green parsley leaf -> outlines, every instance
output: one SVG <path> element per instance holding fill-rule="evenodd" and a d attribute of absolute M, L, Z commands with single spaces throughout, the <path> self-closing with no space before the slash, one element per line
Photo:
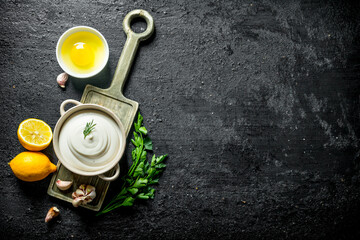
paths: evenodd
<path fill-rule="evenodd" d="M 144 146 L 146 150 L 148 150 L 152 151 L 153 149 L 153 145 L 151 139 L 148 137 L 147 136 L 144 140 Z"/>

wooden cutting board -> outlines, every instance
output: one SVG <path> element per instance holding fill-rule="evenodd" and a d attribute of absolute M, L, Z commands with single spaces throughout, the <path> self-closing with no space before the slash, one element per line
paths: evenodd
<path fill-rule="evenodd" d="M 140 42 L 149 38 L 154 31 L 154 24 L 153 19 L 149 13 L 144 10 L 137 9 L 132 11 L 125 16 L 123 23 L 123 29 L 127 35 L 127 39 L 123 49 L 110 87 L 106 89 L 102 89 L 91 85 L 87 85 L 83 93 L 81 100 L 82 103 L 89 103 L 101 105 L 111 110 L 119 117 L 124 127 L 127 137 L 131 128 L 138 109 L 138 103 L 132 100 L 126 98 L 123 94 L 123 87 L 129 73 Z M 71 194 L 83 183 L 93 185 L 96 189 L 97 196 L 92 203 L 82 206 L 95 211 L 99 211 L 105 198 L 110 182 L 105 181 L 96 176 L 90 177 L 81 176 L 73 173 L 68 170 L 59 162 L 57 164 L 57 172 L 54 173 L 48 189 L 48 194 L 54 197 L 61 199 L 65 201 L 72 202 Z M 134 33 L 131 29 L 130 24 L 132 20 L 139 17 L 142 18 L 147 22 L 147 29 L 141 33 Z M 56 183 L 57 179 L 74 181 L 73 185 L 68 191 L 62 191 L 57 188 Z M 112 176 L 115 170 L 114 169 L 105 174 L 107 176 Z"/>

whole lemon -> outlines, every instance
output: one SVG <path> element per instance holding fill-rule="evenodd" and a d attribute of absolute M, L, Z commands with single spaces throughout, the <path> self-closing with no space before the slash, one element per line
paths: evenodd
<path fill-rule="evenodd" d="M 30 182 L 42 180 L 43 179 L 56 170 L 56 166 L 52 163 L 46 155 L 40 152 L 22 152 L 9 162 L 11 168 L 16 177 L 24 181 Z"/>

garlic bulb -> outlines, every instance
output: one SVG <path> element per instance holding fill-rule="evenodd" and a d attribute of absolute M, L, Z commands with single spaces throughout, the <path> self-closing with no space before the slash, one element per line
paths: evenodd
<path fill-rule="evenodd" d="M 72 193 L 72 197 L 73 199 L 72 203 L 74 207 L 78 207 L 80 204 L 84 205 L 92 201 L 96 196 L 95 187 L 94 187 L 90 185 L 83 184 L 79 186 L 79 187 L 76 191 Z"/>
<path fill-rule="evenodd" d="M 61 190 L 68 190 L 71 186 L 73 182 L 71 181 L 63 181 L 59 179 L 56 182 L 57 187 Z"/>
<path fill-rule="evenodd" d="M 64 72 L 64 73 L 59 74 L 57 77 L 57 81 L 58 85 L 62 88 L 65 88 L 65 85 L 68 79 L 68 74 Z"/>

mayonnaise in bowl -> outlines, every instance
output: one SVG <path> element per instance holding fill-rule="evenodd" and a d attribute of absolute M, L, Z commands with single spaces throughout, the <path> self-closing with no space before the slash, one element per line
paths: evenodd
<path fill-rule="evenodd" d="M 82 110 L 71 115 L 64 123 L 59 135 L 59 148 L 66 161 L 71 161 L 76 168 L 85 171 L 96 171 L 100 170 L 114 158 L 118 152 L 118 148 L 121 144 L 121 134 L 120 129 L 115 121 L 106 114 L 96 110 Z M 96 124 L 94 128 L 88 136 L 84 137 L 83 131 L 87 123 L 91 122 Z"/>
<path fill-rule="evenodd" d="M 68 99 L 63 102 L 60 107 L 61 116 L 54 129 L 53 145 L 55 153 L 62 164 L 70 171 L 83 176 L 98 176 L 104 180 L 109 181 L 115 180 L 119 175 L 120 169 L 118 163 L 123 155 L 125 149 L 126 141 L 124 128 L 118 117 L 110 110 L 102 106 L 95 104 L 83 104 L 72 99 Z M 93 123 L 94 127 L 88 135 L 83 133 L 88 123 Z M 110 177 L 103 175 L 108 171 L 115 167 L 115 175 Z M 77 105 L 66 111 L 64 109 L 66 105 L 71 103 Z"/>

